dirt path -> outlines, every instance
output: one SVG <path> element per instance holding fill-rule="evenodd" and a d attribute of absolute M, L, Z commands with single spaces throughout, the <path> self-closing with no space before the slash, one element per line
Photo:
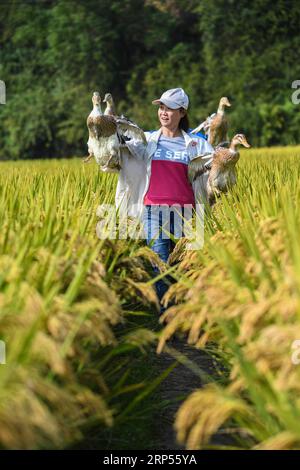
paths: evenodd
<path fill-rule="evenodd" d="M 178 444 L 173 426 L 176 413 L 183 401 L 194 391 L 202 387 L 212 376 L 216 377 L 216 369 L 214 361 L 205 350 L 198 350 L 188 345 L 184 336 L 177 335 L 168 341 L 162 353 L 157 355 L 156 350 L 157 343 L 152 345 L 145 356 L 138 355 L 132 358 L 132 364 L 137 375 L 134 380 L 138 382 L 152 383 L 171 366 L 175 366 L 169 374 L 150 394 L 146 399 L 142 401 L 138 409 L 133 410 L 132 417 L 122 425 L 115 426 L 110 430 L 102 427 L 87 433 L 84 440 L 72 448 L 81 449 L 120 449 L 135 450 L 139 449 L 150 450 L 185 450 L 184 446 Z M 157 331 L 161 329 L 157 322 L 157 314 L 150 319 L 147 325 L 143 326 Z M 226 444 L 225 436 L 216 436 L 213 443 Z"/>
<path fill-rule="evenodd" d="M 186 344 L 186 339 L 176 337 L 167 343 L 167 346 L 163 352 L 155 357 L 155 361 L 157 365 L 157 370 L 162 372 L 174 363 L 174 361 L 178 361 L 178 364 L 165 380 L 161 383 L 159 387 L 156 391 L 157 396 L 162 402 L 166 402 L 165 411 L 155 418 L 156 428 L 155 432 L 158 437 L 158 449 L 178 449 L 184 449 L 184 447 L 178 444 L 173 426 L 175 420 L 175 416 L 178 409 L 187 396 L 195 390 L 201 388 L 207 381 L 206 373 L 208 376 L 217 373 L 212 359 L 204 350 L 198 350 Z M 218 439 L 219 443 L 224 441 Z"/>

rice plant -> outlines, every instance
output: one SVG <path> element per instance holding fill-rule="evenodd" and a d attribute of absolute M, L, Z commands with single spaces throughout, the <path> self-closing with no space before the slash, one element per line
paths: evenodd
<path fill-rule="evenodd" d="M 166 310 L 160 321 L 165 324 L 158 346 L 159 353 L 170 337 L 177 331 L 185 332 L 187 341 L 198 349 L 213 345 L 223 358 L 229 370 L 228 381 L 208 385 L 195 392 L 187 399 L 178 412 L 175 424 L 178 440 L 189 449 L 212 448 L 211 440 L 217 431 L 231 436 L 233 443 L 231 447 L 241 449 L 300 449 L 300 403 L 299 398 L 300 366 L 292 359 L 294 342 L 300 339 L 300 212 L 299 208 L 300 192 L 300 147 L 253 150 L 243 153 L 239 164 L 238 183 L 230 193 L 221 197 L 213 210 L 206 213 L 205 224 L 205 243 L 203 249 L 198 251 L 186 251 L 183 239 L 173 254 L 173 261 L 178 263 L 176 271 L 177 283 L 173 285 L 165 295 L 165 301 L 175 299 L 177 304 Z"/>
<path fill-rule="evenodd" d="M 143 244 L 125 240 L 100 240 L 96 234 L 96 208 L 101 203 L 113 203 L 116 181 L 115 175 L 100 174 L 95 165 L 86 166 L 76 159 L 46 161 L 2 163 L 0 179 L 0 219 L 2 229 L 0 235 L 0 337 L 5 342 L 7 354 L 6 363 L 0 366 L 0 447 L 5 448 L 64 448 L 82 440 L 88 427 L 95 426 L 112 427 L 126 406 L 133 410 L 146 394 L 147 387 L 154 384 L 126 382 L 130 369 L 130 351 L 143 355 L 156 338 L 156 333 L 131 320 L 138 314 L 146 314 L 149 309 L 157 310 L 158 304 L 153 285 L 148 283 L 151 279 L 149 265 L 155 254 Z M 124 402 L 116 396 L 128 397 Z"/>

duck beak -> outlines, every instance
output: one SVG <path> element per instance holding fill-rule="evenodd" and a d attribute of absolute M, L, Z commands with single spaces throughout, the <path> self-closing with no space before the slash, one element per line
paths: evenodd
<path fill-rule="evenodd" d="M 246 139 L 243 140 L 243 144 L 246 148 L 250 148 L 251 146 L 247 141 Z"/>

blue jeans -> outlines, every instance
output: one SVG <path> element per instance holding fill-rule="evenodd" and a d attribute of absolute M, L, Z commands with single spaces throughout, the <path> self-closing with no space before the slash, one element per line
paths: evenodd
<path fill-rule="evenodd" d="M 184 236 L 182 228 L 177 225 L 182 223 L 180 216 L 175 218 L 176 222 L 176 228 L 174 222 L 174 210 L 169 211 L 170 206 L 164 205 L 165 206 L 153 205 L 144 205 L 143 221 L 147 244 L 153 251 L 157 253 L 164 262 L 167 262 L 169 255 L 175 246 L 175 242 L 170 237 L 163 229 L 163 228 L 178 239 L 180 236 Z M 159 280 L 155 284 L 155 288 L 158 297 L 160 301 L 170 285 L 164 280 Z M 154 277 L 160 273 L 159 268 L 155 265 L 153 268 Z M 184 208 L 179 206 L 178 205 L 177 210 L 182 216 L 184 213 Z"/>

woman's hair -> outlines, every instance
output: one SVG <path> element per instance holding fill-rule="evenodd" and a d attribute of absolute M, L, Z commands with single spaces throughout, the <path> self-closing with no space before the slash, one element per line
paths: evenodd
<path fill-rule="evenodd" d="M 188 132 L 189 128 L 190 128 L 189 123 L 189 119 L 187 113 L 187 111 L 184 116 L 183 116 L 179 122 L 179 123 L 178 127 L 186 132 Z M 185 109 L 183 108 L 179 108 L 183 110 Z"/>

